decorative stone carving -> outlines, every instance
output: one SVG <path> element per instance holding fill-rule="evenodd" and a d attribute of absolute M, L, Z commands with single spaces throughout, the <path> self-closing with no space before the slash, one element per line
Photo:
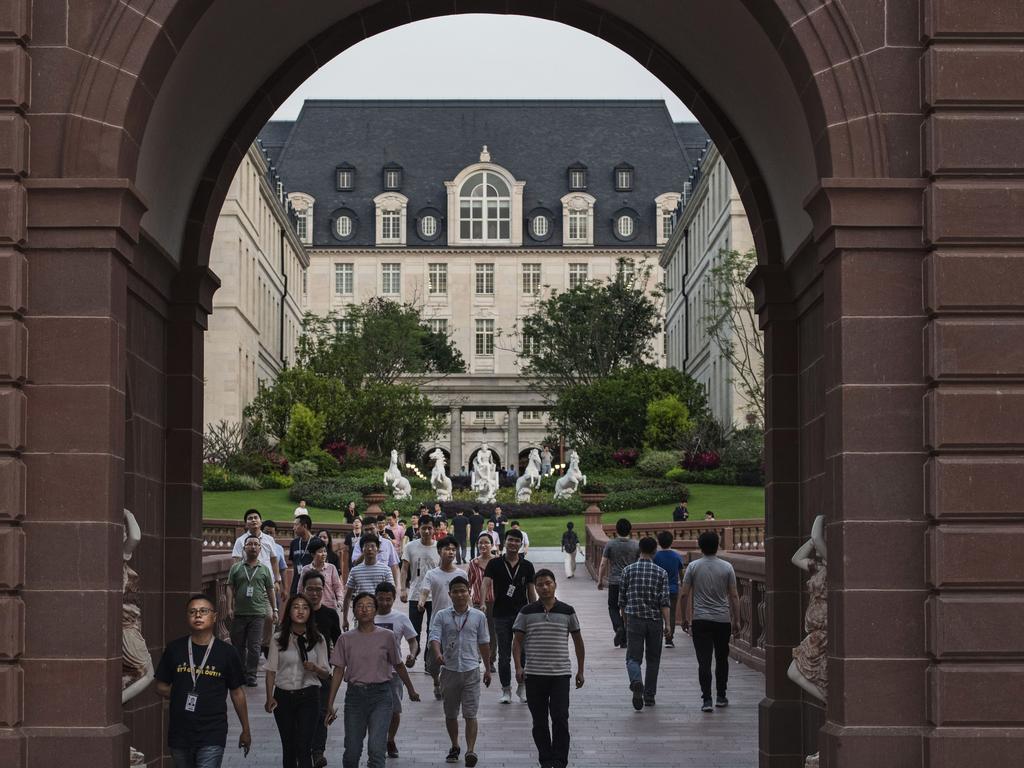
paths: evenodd
<path fill-rule="evenodd" d="M 392 488 L 393 497 L 397 500 L 407 499 L 411 497 L 411 484 L 409 480 L 402 475 L 398 463 L 398 454 L 397 450 L 391 450 L 390 465 L 383 478 L 384 483 Z"/>
<path fill-rule="evenodd" d="M 786 676 L 809 694 L 824 703 L 827 696 L 827 554 L 824 537 L 824 516 L 818 516 L 813 523 L 810 539 L 799 548 L 792 558 L 794 565 L 811 574 L 807 582 L 809 597 L 804 624 L 807 634 L 801 642 L 792 652 L 793 659 Z M 807 757 L 805 768 L 818 767 L 818 753 Z"/>
<path fill-rule="evenodd" d="M 152 659 L 142 632 L 141 609 L 137 603 L 140 580 L 139 576 L 128 564 L 134 550 L 141 540 L 141 530 L 133 514 L 127 509 L 123 510 L 125 529 L 123 543 L 123 592 L 122 615 L 122 704 L 126 703 L 147 688 L 155 677 Z M 130 765 L 144 765 L 146 760 L 140 751 L 130 748 Z"/>
<path fill-rule="evenodd" d="M 517 479 L 516 486 L 516 499 L 520 502 L 530 502 L 532 495 L 532 489 L 540 489 L 541 479 L 541 460 L 540 455 L 537 449 L 532 449 L 529 454 L 528 463 L 522 475 Z"/>
<path fill-rule="evenodd" d="M 580 484 L 587 484 L 587 478 L 581 471 L 579 467 L 579 456 L 575 450 L 570 449 L 569 454 L 569 467 L 563 476 L 556 481 L 554 498 L 568 498 L 574 493 L 578 491 Z"/>
<path fill-rule="evenodd" d="M 497 470 L 491 457 L 491 452 L 488 444 L 484 442 L 473 460 L 473 468 L 471 480 L 471 488 L 478 492 L 477 502 L 492 504 L 496 502 L 496 496 L 499 486 L 499 480 Z"/>
<path fill-rule="evenodd" d="M 445 459 L 443 451 L 438 447 L 428 457 L 434 461 L 434 465 L 431 474 L 431 485 L 436 492 L 436 499 L 441 502 L 450 500 L 452 496 L 452 483 L 445 471 Z"/>

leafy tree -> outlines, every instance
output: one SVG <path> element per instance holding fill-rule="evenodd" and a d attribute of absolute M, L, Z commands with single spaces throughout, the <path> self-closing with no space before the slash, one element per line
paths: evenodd
<path fill-rule="evenodd" d="M 295 404 L 300 403 L 324 417 L 327 438 L 337 438 L 346 433 L 352 395 L 340 380 L 325 376 L 319 376 L 312 371 L 302 368 L 287 368 L 281 372 L 271 385 L 261 385 L 256 397 L 245 409 L 245 417 L 261 430 L 279 441 L 283 440 L 287 432 L 291 411 Z"/>
<path fill-rule="evenodd" d="M 646 427 L 644 435 L 645 445 L 655 450 L 670 450 L 679 448 L 685 436 L 693 430 L 694 425 L 690 417 L 688 408 L 674 394 L 651 401 L 647 404 L 646 415 Z"/>
<path fill-rule="evenodd" d="M 747 412 L 755 417 L 760 425 L 765 423 L 764 339 L 758 325 L 753 295 L 746 285 L 746 280 L 757 263 L 756 253 L 752 250 L 744 253 L 728 250 L 721 250 L 711 270 L 711 290 L 708 313 L 704 319 L 705 331 L 730 366 L 732 373 L 730 378 L 746 402 Z"/>
<path fill-rule="evenodd" d="M 325 420 L 323 416 L 316 414 L 307 407 L 301 403 L 297 403 L 291 408 L 288 427 L 286 434 L 280 445 L 281 450 L 290 462 L 299 461 L 318 451 L 324 438 Z"/>
<path fill-rule="evenodd" d="M 537 381 L 539 387 L 553 398 L 567 388 L 592 384 L 630 369 L 647 364 L 655 357 L 653 342 L 661 328 L 661 285 L 650 286 L 653 267 L 645 263 L 633 267 L 632 262 L 621 258 L 616 275 L 601 281 L 589 281 L 567 291 L 539 300 L 535 311 L 510 333 L 525 360 L 523 372 Z"/>

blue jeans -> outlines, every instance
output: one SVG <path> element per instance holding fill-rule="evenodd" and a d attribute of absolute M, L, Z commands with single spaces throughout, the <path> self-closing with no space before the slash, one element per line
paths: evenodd
<path fill-rule="evenodd" d="M 178 748 L 171 747 L 170 751 L 173 762 L 174 768 L 220 768 L 224 754 L 225 748 L 220 746 L 200 746 L 202 747 Z"/>
<path fill-rule="evenodd" d="M 630 683 L 643 682 L 645 699 L 654 699 L 656 694 L 664 629 L 663 619 L 643 619 L 627 614 L 626 632 L 627 638 L 626 667 Z M 646 676 L 642 678 L 641 665 L 646 655 Z"/>
<path fill-rule="evenodd" d="M 512 675 L 512 659 L 513 627 L 516 616 L 509 617 L 494 617 L 495 634 L 497 641 L 497 651 L 498 661 L 497 666 L 500 683 L 503 689 L 511 687 Z M 495 648 L 495 640 L 492 636 L 491 648 Z M 523 662 L 525 665 L 525 650 L 523 654 L 524 658 Z"/>
<path fill-rule="evenodd" d="M 392 717 L 392 693 L 390 681 L 381 683 L 365 685 L 348 684 L 344 706 L 344 741 L 343 768 L 358 768 L 361 756 L 364 737 L 366 738 L 368 758 L 367 768 L 384 768 L 388 727 Z"/>

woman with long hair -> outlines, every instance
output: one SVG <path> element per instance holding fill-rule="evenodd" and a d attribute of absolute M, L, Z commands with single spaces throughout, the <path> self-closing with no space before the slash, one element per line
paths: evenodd
<path fill-rule="evenodd" d="M 471 591 L 471 602 L 474 607 L 484 612 L 487 618 L 488 628 L 491 637 L 496 637 L 493 610 L 494 596 L 492 587 L 489 594 L 484 594 L 484 573 L 488 564 L 497 554 L 494 550 L 492 537 L 486 532 L 481 532 L 476 543 L 478 555 L 469 562 L 468 571 L 468 579 Z M 493 661 L 491 665 L 493 673 Z"/>
<path fill-rule="evenodd" d="M 312 605 L 302 593 L 292 596 L 287 602 L 279 631 L 273 640 L 266 668 L 266 712 L 273 713 L 280 735 L 284 768 L 314 768 L 311 750 L 315 724 L 319 715 L 319 700 L 322 680 L 331 676 L 326 641 L 319 633 L 312 615 Z"/>
<path fill-rule="evenodd" d="M 349 501 L 344 511 L 344 519 L 346 523 L 351 524 L 360 517 L 356 509 L 356 501 Z"/>

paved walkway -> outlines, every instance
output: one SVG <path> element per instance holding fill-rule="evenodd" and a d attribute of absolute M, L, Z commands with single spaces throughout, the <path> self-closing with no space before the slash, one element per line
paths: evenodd
<path fill-rule="evenodd" d="M 701 713 L 696 663 L 689 637 L 677 631 L 675 648 L 663 651 L 656 708 L 633 711 L 624 668 L 624 650 L 612 648 L 610 624 L 606 607 L 606 593 L 598 591 L 582 567 L 571 581 L 560 576 L 558 598 L 575 606 L 582 624 L 587 650 L 585 687 L 572 693 L 570 720 L 572 741 L 570 765 L 579 768 L 665 768 L 698 764 L 704 768 L 752 768 L 757 765 L 757 708 L 764 691 L 763 675 L 732 661 L 730 670 L 729 707 L 710 714 Z M 500 687 L 496 674 L 490 689 L 482 692 L 478 749 L 480 768 L 526 768 L 537 765 L 528 709 L 516 699 L 509 705 L 499 704 Z M 413 672 L 413 683 L 424 698 L 419 704 L 406 701 L 398 742 L 401 758 L 388 761 L 389 768 L 441 767 L 450 744 L 445 733 L 441 702 L 433 699 L 430 678 L 423 673 L 421 661 Z M 224 768 L 276 768 L 281 765 L 279 736 L 273 718 L 263 711 L 264 691 L 262 679 L 259 688 L 247 689 L 254 747 L 246 760 L 237 749 L 238 727 L 233 712 Z M 331 768 L 341 765 L 343 734 L 340 720 L 330 728 L 327 754 Z"/>

